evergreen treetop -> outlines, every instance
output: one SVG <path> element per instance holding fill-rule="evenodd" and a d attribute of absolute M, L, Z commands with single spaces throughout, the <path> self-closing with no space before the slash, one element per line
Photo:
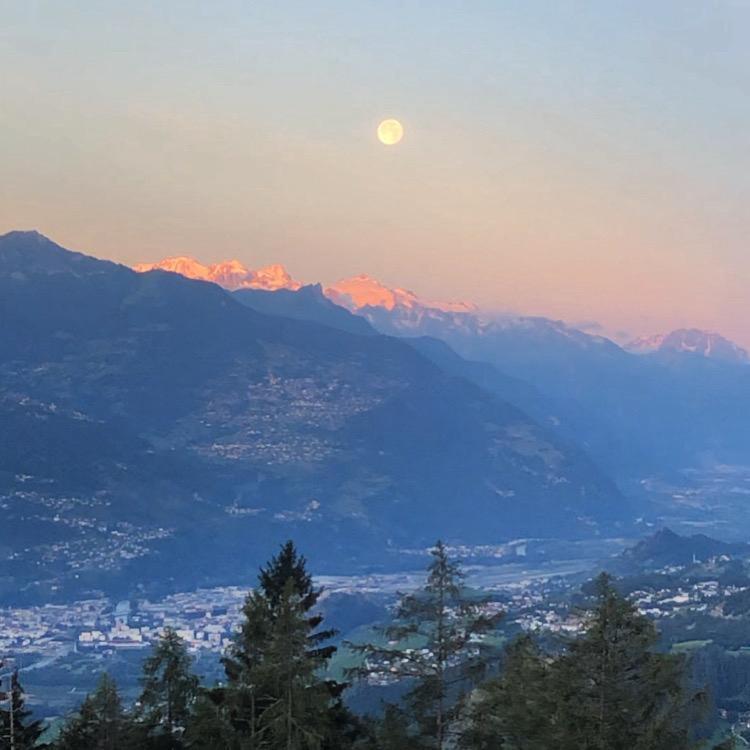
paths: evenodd
<path fill-rule="evenodd" d="M 362 663 L 349 672 L 362 679 L 375 676 L 382 680 L 410 680 L 413 686 L 407 696 L 412 728 L 417 729 L 425 746 L 444 750 L 463 706 L 464 692 L 480 680 L 488 664 L 488 650 L 483 638 L 499 624 L 502 613 L 489 611 L 487 599 L 475 596 L 464 587 L 464 575 L 458 562 L 450 559 L 445 544 L 439 540 L 431 551 L 432 559 L 424 587 L 401 598 L 392 623 L 380 629 L 381 643 L 347 644 L 362 657 Z"/>
<path fill-rule="evenodd" d="M 166 628 L 143 665 L 142 692 L 139 701 L 139 718 L 146 726 L 150 734 L 160 733 L 171 736 L 179 736 L 184 730 L 189 718 L 192 705 L 198 690 L 199 680 L 192 672 L 192 660 L 183 641 L 172 628 Z"/>
<path fill-rule="evenodd" d="M 302 601 L 309 605 L 308 609 L 314 605 L 319 595 L 311 602 L 307 602 L 308 597 L 315 595 L 311 574 L 307 570 L 307 563 L 305 557 L 299 554 L 293 542 L 289 540 L 280 547 L 279 553 L 272 557 L 265 567 L 261 567 L 258 578 L 261 590 L 272 606 L 276 606 L 283 595 L 288 581 L 292 579 L 294 589 Z"/>
<path fill-rule="evenodd" d="M 500 677 L 482 686 L 473 698 L 471 716 L 463 736 L 463 746 L 468 750 L 493 750 L 501 748 L 532 750 L 541 747 L 559 750 L 688 750 L 695 747 L 691 735 L 691 724 L 704 699 L 703 694 L 686 691 L 685 662 L 681 657 L 658 652 L 658 634 L 652 622 L 616 591 L 609 576 L 601 575 L 594 584 L 595 596 L 584 634 L 568 642 L 562 654 L 546 655 L 527 636 L 507 648 L 505 667 Z"/>
<path fill-rule="evenodd" d="M 229 684 L 220 694 L 232 725 L 249 748 L 278 747 L 287 750 L 338 750 L 347 746 L 347 736 L 356 732 L 356 722 L 337 697 L 345 686 L 324 679 L 323 672 L 336 647 L 324 643 L 334 635 L 333 630 L 321 630 L 322 616 L 310 612 L 321 594 L 314 587 L 303 557 L 298 554 L 293 544 L 289 541 L 261 572 L 259 587 L 248 595 L 243 608 L 243 620 L 233 643 L 223 661 Z"/>
<path fill-rule="evenodd" d="M 9 690 L 4 692 L 0 684 L 0 750 L 11 748 L 15 750 L 29 750 L 35 746 L 44 729 L 41 721 L 31 719 L 31 712 L 26 706 L 25 693 L 19 678 L 18 670 L 14 669 L 9 678 Z"/>
<path fill-rule="evenodd" d="M 121 750 L 132 746 L 129 725 L 116 684 L 106 672 L 102 674 L 95 690 L 85 698 L 77 713 L 68 719 L 55 745 L 55 750 Z"/>

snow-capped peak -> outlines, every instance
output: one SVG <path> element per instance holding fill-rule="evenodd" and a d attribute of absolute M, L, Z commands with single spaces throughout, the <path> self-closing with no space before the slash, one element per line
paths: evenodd
<path fill-rule="evenodd" d="M 176 273 L 190 278 L 204 280 L 210 280 L 210 267 L 202 264 L 194 258 L 186 256 L 172 256 L 153 264 L 145 263 L 136 264 L 133 268 L 136 272 L 145 272 L 153 270 L 162 270 Z"/>
<path fill-rule="evenodd" d="M 280 289 L 299 289 L 302 285 L 293 279 L 283 266 L 275 264 L 255 270 L 247 268 L 244 264 L 235 259 L 209 265 L 205 265 L 193 258 L 185 256 L 168 257 L 154 264 L 143 263 L 133 266 L 136 272 L 145 272 L 153 270 L 161 270 L 173 272 L 190 278 L 213 282 L 231 290 L 244 288 L 263 289 L 273 291 Z"/>
<path fill-rule="evenodd" d="M 691 353 L 708 358 L 741 363 L 750 363 L 750 356 L 746 350 L 718 333 L 696 329 L 678 329 L 669 333 L 637 338 L 625 347 L 633 353 L 644 354 L 660 351 Z"/>
<path fill-rule="evenodd" d="M 300 288 L 301 284 L 293 279 L 284 266 L 277 264 L 273 264 L 266 267 L 259 269 L 254 272 L 254 278 L 249 282 L 248 286 L 255 288 L 260 288 L 270 290 L 287 289 L 291 289 L 295 290 Z"/>
<path fill-rule="evenodd" d="M 411 310 L 421 308 L 439 310 L 445 312 L 475 312 L 475 306 L 469 303 L 457 302 L 437 302 L 420 299 L 414 292 L 401 288 L 391 288 L 387 287 L 377 280 L 365 274 L 361 274 L 350 278 L 340 280 L 325 290 L 326 295 L 334 302 L 355 311 L 368 307 L 379 307 L 390 311 L 397 307 Z"/>

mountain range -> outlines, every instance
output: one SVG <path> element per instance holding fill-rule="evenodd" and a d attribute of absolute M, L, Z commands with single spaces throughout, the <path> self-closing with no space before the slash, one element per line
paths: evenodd
<path fill-rule="evenodd" d="M 269 291 L 284 289 L 297 290 L 303 285 L 294 281 L 284 267 L 278 264 L 274 264 L 255 270 L 248 268 L 238 260 L 231 260 L 213 264 L 205 265 L 193 258 L 185 256 L 174 256 L 155 263 L 143 263 L 134 265 L 134 270 L 141 272 L 156 270 L 170 271 L 192 279 L 212 282 L 230 290 L 245 289 L 263 289 Z"/>
<path fill-rule="evenodd" d="M 688 329 L 637 341 L 624 348 L 604 336 L 592 335 L 560 322 L 542 317 L 490 316 L 467 303 L 431 303 L 404 289 L 390 289 L 363 274 L 322 288 L 312 294 L 299 287 L 296 293 L 307 298 L 302 305 L 299 297 L 294 317 L 319 319 L 325 306 L 328 310 L 328 325 L 333 325 L 325 298 L 368 322 L 375 331 L 408 340 L 440 367 L 469 380 L 516 406 L 566 441 L 577 444 L 617 481 L 628 482 L 649 473 L 670 473 L 697 465 L 745 462 L 750 448 L 750 435 L 747 426 L 750 415 L 750 368 L 745 350 L 716 333 Z M 262 309 L 288 316 L 290 304 L 270 295 Z M 338 312 L 339 323 L 355 324 Z M 435 340 L 448 346 L 450 354 L 434 344 Z M 291 288 L 284 293 L 289 300 L 295 292 Z"/>
<path fill-rule="evenodd" d="M 324 295 L 337 304 L 368 319 L 382 331 L 396 335 L 423 334 L 441 334 L 447 327 L 490 336 L 495 330 L 519 327 L 548 326 L 565 336 L 575 338 L 580 342 L 590 341 L 603 342 L 605 337 L 590 335 L 560 322 L 538 317 L 518 317 L 483 314 L 474 303 L 466 302 L 436 302 L 423 299 L 414 292 L 401 288 L 390 288 L 365 273 L 354 277 L 342 279 L 326 287 L 316 284 Z M 229 290 L 248 289 L 275 291 L 283 289 L 295 291 L 306 285 L 294 279 L 282 265 L 276 264 L 255 270 L 250 269 L 236 259 L 208 265 L 186 256 L 166 258 L 154 263 L 141 263 L 134 266 L 135 271 L 163 270 L 175 272 L 187 277 L 214 282 Z M 750 356 L 745 349 L 718 333 L 692 328 L 636 338 L 624 346 L 627 351 L 638 354 L 650 354 L 656 352 L 681 352 L 734 363 L 750 363 Z"/>
<path fill-rule="evenodd" d="M 435 352 L 380 333 L 312 287 L 271 292 L 242 287 L 232 294 L 218 285 L 159 270 L 142 272 L 66 250 L 35 232 L 12 232 L 0 237 L 0 409 L 6 429 L 0 441 L 0 557 L 5 560 L 0 579 L 0 598 L 17 601 L 102 591 L 119 593 L 238 579 L 267 557 L 279 540 L 293 535 L 323 570 L 385 564 L 406 548 L 423 547 L 440 535 L 457 542 L 489 542 L 521 536 L 580 536 L 621 530 L 632 516 L 618 488 L 580 448 L 505 399 L 456 370 L 475 367 L 449 351 Z M 534 388 L 498 373 L 499 381 L 533 399 Z"/>

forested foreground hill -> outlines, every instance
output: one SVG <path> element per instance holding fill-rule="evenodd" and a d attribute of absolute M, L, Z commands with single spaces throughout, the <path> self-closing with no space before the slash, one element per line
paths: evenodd
<path fill-rule="evenodd" d="M 305 560 L 288 541 L 260 572 L 257 585 L 245 598 L 238 626 L 221 659 L 222 674 L 217 682 L 200 681 L 187 643 L 169 626 L 157 633 L 150 654 L 143 660 L 137 699 L 129 706 L 100 658 L 98 684 L 73 711 L 51 723 L 34 720 L 18 665 L 5 664 L 8 694 L 0 694 L 0 747 L 24 750 L 42 746 L 55 750 L 239 750 L 243 748 L 298 750 L 495 750 L 499 748 L 559 748 L 563 750 L 728 750 L 743 740 L 738 711 L 717 711 L 705 686 L 691 686 L 686 656 L 660 650 L 658 628 L 619 592 L 607 574 L 596 577 L 576 613 L 580 626 L 576 636 L 551 640 L 527 632 L 507 640 L 500 634 L 506 613 L 490 598 L 467 586 L 461 565 L 440 541 L 433 547 L 425 581 L 418 590 L 402 596 L 385 621 L 374 629 L 374 639 L 345 644 L 353 656 L 345 683 L 331 676 L 329 666 L 338 649 L 320 606 L 323 590 L 315 586 Z M 355 683 L 367 690 L 389 688 L 389 699 L 366 713 L 353 711 L 348 696 Z"/>
<path fill-rule="evenodd" d="M 0 591 L 5 599 L 41 599 L 99 589 L 126 593 L 135 584 L 173 581 L 185 585 L 246 575 L 268 551 L 268 539 L 293 532 L 306 542 L 314 559 L 351 570 L 352 562 L 388 564 L 388 549 L 423 544 L 441 533 L 457 540 L 490 542 L 519 536 L 578 536 L 615 528 L 629 516 L 616 488 L 581 451 L 555 437 L 516 408 L 463 379 L 448 374 L 403 342 L 367 331 L 363 335 L 252 310 L 215 285 L 157 271 L 140 274 L 121 266 L 65 250 L 37 233 L 12 232 L 0 238 L 0 410 L 5 428 L 0 437 L 0 489 L 2 504 Z"/>

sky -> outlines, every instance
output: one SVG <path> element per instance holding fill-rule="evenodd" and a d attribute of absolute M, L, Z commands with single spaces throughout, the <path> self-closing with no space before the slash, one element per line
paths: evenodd
<path fill-rule="evenodd" d="M 431 298 L 471 300 L 488 309 L 545 315 L 577 323 L 596 320 L 608 330 L 642 335 L 687 325 L 717 330 L 750 347 L 750 44 L 750 0 L 590 0 L 463 0 L 214 0 L 42 1 L 0 0 L 0 231 L 35 228 L 67 247 L 131 264 L 188 254 L 208 263 L 235 257 L 252 267 L 281 262 L 300 280 L 327 282 L 363 272 Z M 387 148 L 376 140 L 376 126 L 384 117 L 397 117 L 406 128 L 402 143 Z"/>

